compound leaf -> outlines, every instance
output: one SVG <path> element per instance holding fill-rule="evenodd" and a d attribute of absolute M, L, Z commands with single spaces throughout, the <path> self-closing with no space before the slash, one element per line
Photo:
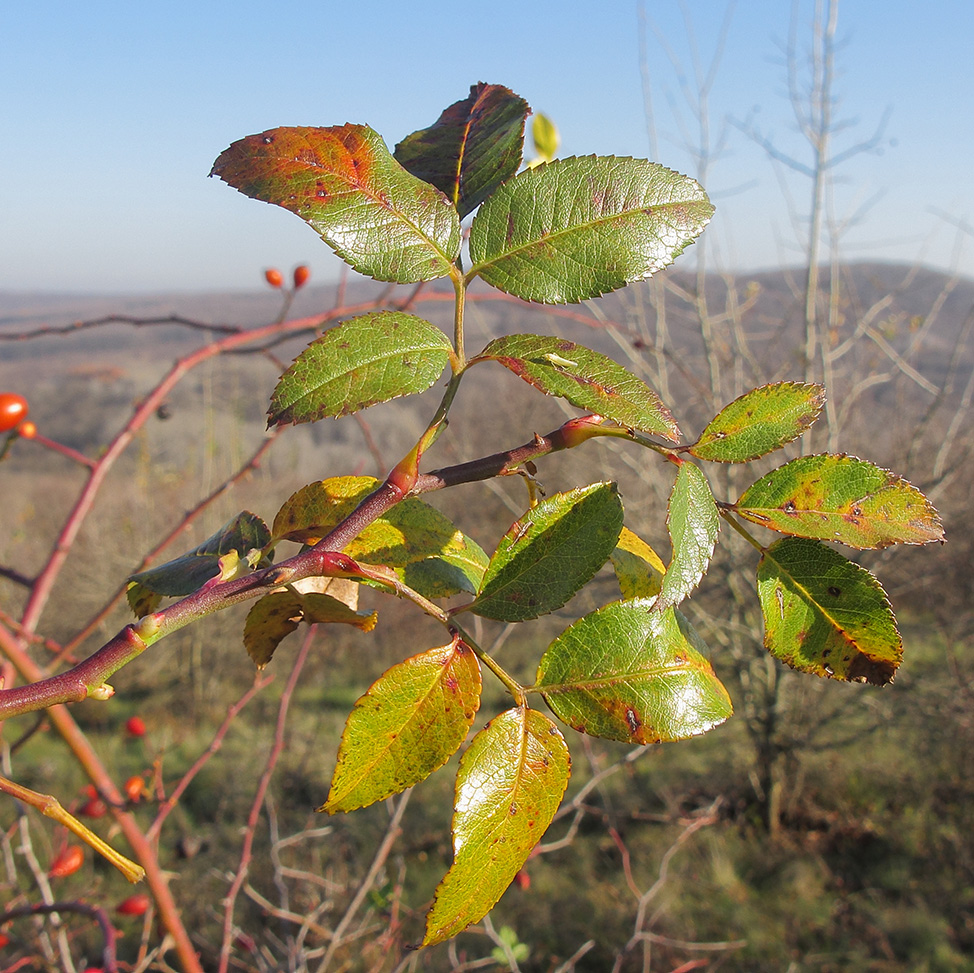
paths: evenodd
<path fill-rule="evenodd" d="M 792 535 L 839 542 L 858 549 L 881 548 L 897 543 L 922 544 L 943 540 L 943 529 L 936 510 L 919 490 L 897 475 L 858 458 L 842 455 L 819 454 L 800 457 L 768 473 L 745 491 L 734 507 L 742 517 L 776 531 Z"/>
<path fill-rule="evenodd" d="M 423 652 L 388 669 L 357 702 L 346 722 L 327 801 L 319 810 L 331 813 L 354 810 L 396 794 L 428 777 L 454 754 L 467 735 L 480 704 L 481 670 L 474 652 L 458 638 L 453 643 Z"/>
<path fill-rule="evenodd" d="M 640 744 L 682 739 L 705 732 L 727 719 L 733 712 L 729 696 L 705 657 L 706 648 L 683 615 L 671 608 L 661 611 L 654 607 L 654 600 L 641 598 L 610 604 L 578 620 L 553 642 L 540 661 L 536 686 L 558 718 L 578 731 L 605 738 Z"/>
<path fill-rule="evenodd" d="M 491 285 L 526 300 L 548 303 L 571 303 L 593 298 L 650 276 L 669 263 L 703 230 L 714 210 L 702 188 L 694 180 L 652 162 L 627 158 L 590 156 L 558 160 L 523 171 L 502 185 L 486 200 L 473 220 L 470 237 L 471 268 L 466 278 L 479 276 Z"/>
<path fill-rule="evenodd" d="M 525 120 L 530 111 L 529 104 L 507 88 L 499 85 L 480 83 L 471 87 L 468 97 L 449 106 L 431 127 L 411 134 L 395 147 L 395 159 L 409 172 L 439 189 L 453 202 L 461 219 L 472 211 L 505 180 L 516 173 L 521 161 Z"/>
<path fill-rule="evenodd" d="M 208 583 L 229 580 L 253 569 L 261 559 L 264 548 L 270 543 L 271 535 L 263 521 L 252 513 L 242 512 L 222 526 L 219 530 L 192 551 L 161 565 L 130 576 L 128 580 L 127 597 L 132 610 L 141 615 L 153 611 L 159 602 L 158 596 L 182 597 L 198 590 Z"/>
<path fill-rule="evenodd" d="M 739 463 L 748 462 L 781 447 L 797 438 L 816 420 L 825 403 L 826 391 L 822 385 L 785 382 L 765 386 L 749 391 L 724 408 L 708 425 L 698 440 L 688 451 L 697 458 L 710 461 Z"/>
<path fill-rule="evenodd" d="M 424 319 L 401 312 L 376 312 L 349 320 L 331 329 L 306 347 L 282 376 L 271 398 L 268 425 L 311 422 L 328 417 L 336 418 L 400 396 L 423 392 L 433 385 L 449 362 L 452 348 L 445 334 Z"/>
<path fill-rule="evenodd" d="M 719 518 L 713 496 L 706 478 L 699 468 L 688 462 L 682 462 L 669 500 L 667 523 L 672 545 L 671 561 L 663 578 L 658 603 L 659 609 L 678 604 L 695 587 L 706 570 L 715 545 L 719 527 Z"/>
<path fill-rule="evenodd" d="M 219 156 L 210 172 L 247 196 L 284 207 L 310 224 L 339 256 L 359 272 L 377 280 L 412 284 L 448 275 L 460 249 L 460 222 L 455 208 L 440 191 L 405 170 L 389 152 L 382 138 L 368 126 L 350 124 L 324 128 L 277 128 L 236 141 Z"/>
<path fill-rule="evenodd" d="M 883 685 L 891 682 L 902 657 L 902 644 L 892 611 L 879 581 L 868 571 L 819 541 L 799 538 L 783 538 L 766 551 L 758 564 L 757 585 L 765 626 L 765 645 L 774 657 L 799 670 L 843 680 Z"/>
<path fill-rule="evenodd" d="M 628 427 L 660 435 L 674 442 L 679 440 L 679 430 L 672 416 L 657 394 L 638 378 L 608 357 L 564 339 L 539 335 L 516 334 L 499 338 L 491 342 L 473 361 L 495 360 L 524 380 L 546 394 L 562 397 L 577 407 Z"/>
<path fill-rule="evenodd" d="M 521 706 L 497 716 L 478 733 L 461 760 L 457 778 L 453 831 L 454 861 L 436 891 L 435 902 L 428 916 L 423 944 L 427 946 L 447 940 L 481 918 L 495 905 L 548 827 L 560 803 L 570 777 L 570 757 L 563 736 L 545 715 Z"/>
<path fill-rule="evenodd" d="M 558 609 L 589 581 L 604 564 L 615 547 L 622 527 L 623 511 L 616 485 L 612 483 L 597 483 L 547 498 L 517 520 L 501 540 L 487 568 L 478 597 L 469 608 L 477 614 L 502 621 L 525 621 Z"/>

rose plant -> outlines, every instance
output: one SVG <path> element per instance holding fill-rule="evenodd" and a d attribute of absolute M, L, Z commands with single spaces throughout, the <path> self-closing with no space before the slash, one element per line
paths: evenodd
<path fill-rule="evenodd" d="M 756 388 L 721 408 L 697 437 L 683 437 L 671 404 L 615 360 L 566 338 L 527 333 L 504 335 L 471 352 L 464 325 L 468 289 L 476 280 L 527 302 L 580 303 L 648 278 L 673 261 L 703 231 L 714 209 L 700 184 L 653 161 L 614 157 L 550 158 L 521 168 L 527 103 L 505 87 L 479 83 L 428 127 L 407 137 L 393 150 L 367 125 L 273 129 L 237 141 L 218 156 L 211 173 L 249 197 L 286 208 L 308 223 L 350 267 L 373 280 L 412 285 L 447 280 L 455 295 L 452 336 L 408 310 L 373 311 L 343 320 L 314 339 L 283 374 L 269 399 L 268 426 L 320 422 L 444 384 L 420 437 L 402 446 L 401 459 L 383 480 L 351 474 L 326 477 L 297 490 L 269 520 L 245 511 L 185 555 L 130 576 L 126 596 L 137 619 L 72 670 L 0 691 L 0 719 L 112 692 L 107 680 L 124 665 L 181 627 L 242 601 L 253 602 L 243 630 L 243 644 L 257 668 L 269 665 L 280 642 L 301 625 L 351 625 L 368 632 L 377 612 L 358 607 L 363 589 L 405 600 L 443 626 L 438 645 L 419 644 L 366 689 L 347 718 L 324 813 L 350 812 L 417 785 L 464 747 L 480 708 L 484 670 L 505 688 L 511 704 L 476 731 L 459 760 L 452 831 L 454 855 L 427 917 L 423 946 L 443 942 L 486 915 L 517 875 L 558 809 L 570 777 L 571 758 L 561 727 L 631 744 L 683 739 L 712 730 L 731 716 L 731 699 L 711 667 L 707 649 L 679 607 L 707 572 L 723 524 L 753 545 L 766 648 L 777 660 L 811 675 L 880 686 L 894 678 L 903 645 L 880 581 L 832 545 L 862 550 L 941 541 L 943 529 L 931 503 L 906 480 L 865 460 L 841 454 L 803 454 L 758 477 L 733 500 L 716 500 L 707 471 L 711 464 L 749 464 L 797 440 L 817 420 L 827 392 L 818 384 L 784 380 Z M 440 467 L 432 459 L 466 375 L 474 368 L 509 374 L 578 413 L 545 435 L 526 431 L 505 450 Z M 538 465 L 553 452 L 575 449 L 598 437 L 613 437 L 644 456 L 646 476 L 670 477 L 667 560 L 627 526 L 623 498 L 610 478 L 546 496 L 537 482 Z M 607 565 L 615 573 L 619 598 L 579 617 L 546 646 L 531 685 L 524 685 L 475 638 L 472 616 L 520 625 L 560 610 Z M 524 478 L 524 510 L 486 551 L 425 499 L 438 491 L 510 474 Z M 307 281 L 307 269 L 294 271 L 294 290 Z M 282 287 L 280 271 L 267 271 L 267 283 Z"/>

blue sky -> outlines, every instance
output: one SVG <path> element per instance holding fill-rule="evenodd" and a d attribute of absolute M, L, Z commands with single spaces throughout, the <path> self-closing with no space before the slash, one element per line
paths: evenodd
<path fill-rule="evenodd" d="M 310 228 L 283 210 L 247 199 L 206 174 L 219 151 L 240 137 L 280 125 L 370 124 L 392 146 L 409 132 L 428 125 L 477 80 L 506 84 L 559 124 L 563 155 L 596 153 L 646 157 L 651 155 L 641 83 L 639 0 L 499 0 L 471 6 L 364 0 L 357 4 L 296 0 L 158 0 L 153 2 L 34 0 L 0 8 L 0 117 L 6 142 L 0 167 L 0 289 L 112 292 L 255 288 L 265 266 L 309 263 L 318 281 L 335 276 L 339 264 Z M 836 137 L 837 149 L 869 136 L 889 108 L 880 152 L 855 158 L 837 172 L 835 215 L 841 221 L 872 199 L 868 213 L 842 239 L 849 259 L 915 260 L 974 276 L 974 239 L 946 219 L 974 224 L 974 131 L 970 107 L 974 90 L 974 5 L 970 1 L 842 0 L 839 12 L 839 118 L 858 123 Z M 799 216 L 807 211 L 807 182 L 780 176 L 758 147 L 734 127 L 706 182 L 719 211 L 706 236 L 714 259 L 727 269 L 751 269 L 798 262 L 784 186 Z M 726 118 L 753 119 L 786 151 L 802 152 L 787 105 L 780 44 L 788 38 L 792 4 L 785 0 L 739 0 L 732 8 L 727 39 L 710 102 L 712 131 L 719 132 Z M 685 8 L 701 63 L 707 66 L 727 7 L 723 0 L 644 0 L 648 58 L 659 161 L 692 174 L 695 166 L 680 139 L 680 126 L 696 124 L 679 106 L 679 78 L 657 35 L 690 67 Z M 806 44 L 813 0 L 800 0 L 800 43 Z"/>

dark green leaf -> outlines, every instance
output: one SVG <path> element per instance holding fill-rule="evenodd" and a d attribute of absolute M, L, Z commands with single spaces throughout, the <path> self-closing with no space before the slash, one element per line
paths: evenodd
<path fill-rule="evenodd" d="M 577 407 L 627 427 L 660 435 L 674 442 L 679 440 L 679 431 L 673 418 L 656 393 L 634 375 L 608 357 L 564 339 L 530 334 L 515 334 L 493 340 L 473 361 L 496 360 L 525 381 L 547 394 L 562 397 Z"/>
<path fill-rule="evenodd" d="M 637 599 L 611 604 L 577 621 L 552 643 L 541 660 L 536 685 L 555 714 L 573 728 L 592 735 L 639 744 L 681 739 L 705 732 L 727 719 L 733 711 L 729 697 L 704 655 L 706 648 L 683 615 L 671 608 L 661 611 L 655 608 L 653 599 Z"/>
<path fill-rule="evenodd" d="M 166 563 L 129 577 L 128 596 L 130 606 L 139 614 L 149 613 L 158 605 L 158 599 L 151 598 L 146 592 L 161 596 L 181 597 L 195 592 L 208 582 L 229 580 L 253 569 L 261 559 L 263 549 L 270 543 L 270 533 L 261 519 L 252 513 L 244 512 L 229 521 L 218 531 L 192 551 Z"/>
<path fill-rule="evenodd" d="M 678 604 L 695 587 L 706 570 L 713 552 L 719 528 L 719 518 L 713 496 L 705 476 L 694 464 L 684 461 L 679 466 L 679 470 L 669 501 L 667 522 L 672 545 L 671 561 L 664 576 L 658 601 L 659 608 Z"/>
<path fill-rule="evenodd" d="M 328 799 L 319 810 L 333 813 L 363 807 L 396 794 L 424 779 L 449 759 L 466 737 L 480 704 L 481 672 L 475 653 L 459 639 L 450 644 L 429 650 L 399 663 L 383 674 L 357 702 L 345 725 Z"/>
<path fill-rule="evenodd" d="M 504 86 L 480 83 L 471 87 L 469 97 L 455 103 L 445 110 L 434 125 L 409 136 L 396 146 L 395 158 L 410 173 L 440 189 L 454 204 L 462 218 L 472 211 L 505 180 L 516 173 L 521 160 L 525 119 L 531 110 L 526 102 Z"/>
<path fill-rule="evenodd" d="M 589 299 L 646 278 L 668 264 L 702 231 L 714 211 L 702 188 L 693 180 L 646 160 L 591 156 L 559 160 L 524 171 L 494 191 L 473 220 L 470 238 L 471 268 L 466 277 L 479 276 L 493 286 L 527 300 L 548 303 L 570 303 Z"/>
<path fill-rule="evenodd" d="M 330 330 L 307 346 L 281 378 L 271 398 L 268 424 L 313 422 L 326 417 L 339 417 L 400 396 L 422 392 L 434 384 L 449 362 L 452 349 L 447 337 L 430 323 L 418 317 L 400 312 L 378 312 L 351 319 Z"/>
<path fill-rule="evenodd" d="M 792 535 L 839 542 L 858 549 L 881 548 L 897 543 L 922 544 L 944 540 L 943 529 L 936 511 L 921 492 L 897 475 L 854 457 L 822 454 L 800 457 L 772 471 L 747 489 L 735 506 L 740 516 L 776 531 Z"/>
<path fill-rule="evenodd" d="M 879 581 L 869 572 L 819 541 L 785 537 L 766 551 L 758 566 L 757 584 L 765 625 L 765 644 L 772 655 L 796 669 L 839 679 L 883 685 L 891 681 L 902 658 L 902 644 L 892 611 Z"/>
<path fill-rule="evenodd" d="M 570 759 L 566 743 L 555 725 L 541 713 L 525 708 L 513 708 L 495 718 L 477 735 L 462 758 L 457 777 L 453 830 L 454 862 L 436 891 L 435 902 L 427 918 L 424 947 L 445 941 L 480 919 L 495 905 L 546 830 L 558 808 L 570 775 Z"/>
<path fill-rule="evenodd" d="M 623 511 L 615 483 L 597 483 L 545 499 L 515 522 L 502 539 L 489 563 L 478 598 L 470 608 L 476 613 L 489 618 L 506 621 L 528 620 L 558 609 L 589 581 L 607 560 L 615 547 L 622 527 Z"/>
<path fill-rule="evenodd" d="M 826 390 L 822 385 L 785 382 L 765 386 L 749 391 L 724 408 L 708 425 L 697 442 L 688 450 L 696 457 L 709 461 L 743 463 L 755 459 L 781 447 L 797 438 L 816 420 L 825 402 Z"/>
<path fill-rule="evenodd" d="M 328 128 L 277 128 L 236 141 L 218 157 L 211 172 L 249 197 L 282 206 L 308 222 L 338 255 L 359 272 L 378 280 L 410 284 L 448 275 L 460 248 L 460 225 L 456 209 L 439 191 L 404 170 L 389 152 L 381 137 L 368 126 L 347 124 Z"/>

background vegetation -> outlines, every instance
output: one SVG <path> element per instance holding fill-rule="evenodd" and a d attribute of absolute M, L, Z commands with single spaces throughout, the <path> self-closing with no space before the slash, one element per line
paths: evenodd
<path fill-rule="evenodd" d="M 80 704 L 74 711 L 118 781 L 142 775 L 149 795 L 131 809 L 146 827 L 198 757 L 222 747 L 191 781 L 159 833 L 159 852 L 206 968 L 217 968 L 226 918 L 225 899 L 249 838 L 247 876 L 231 912 L 230 969 L 345 968 L 696 969 L 759 970 L 967 970 L 974 950 L 971 673 L 970 458 L 971 283 L 898 266 L 842 267 L 837 302 L 843 321 L 830 346 L 856 338 L 831 378 L 842 442 L 910 475 L 938 503 L 952 541 L 945 549 L 869 561 L 889 589 L 905 634 L 906 660 L 894 686 L 882 691 L 796 678 L 766 658 L 755 637 L 749 597 L 733 598 L 733 555 L 718 564 L 688 606 L 710 641 L 718 674 L 732 688 L 737 714 L 728 725 L 698 740 L 637 750 L 586 738 L 559 821 L 483 928 L 445 946 L 403 958 L 401 946 L 418 940 L 428 896 L 450 855 L 447 838 L 452 792 L 449 772 L 436 775 L 402 801 L 331 820 L 318 817 L 344 716 L 364 687 L 402 653 L 403 628 L 393 607 L 372 635 L 329 632 L 314 639 L 290 698 L 283 688 L 302 656 L 297 635 L 281 649 L 256 693 L 253 668 L 240 643 L 242 616 L 231 611 L 177 635 L 118 674 L 113 702 Z M 324 426 L 292 427 L 242 478 L 234 476 L 265 443 L 262 412 L 280 365 L 261 356 L 237 356 L 190 371 L 117 462 L 72 550 L 41 628 L 51 645 L 70 645 L 82 626 L 199 497 L 214 496 L 188 530 L 195 543 L 241 507 L 265 513 L 291 488 L 338 468 L 377 474 L 398 453 L 394 430 L 423 420 L 422 400 L 406 400 Z M 783 273 L 744 280 L 689 276 L 677 272 L 584 309 L 538 310 L 502 298 L 472 304 L 482 338 L 524 328 L 561 330 L 658 380 L 662 374 L 685 411 L 709 409 L 708 360 L 743 384 L 789 376 L 801 365 L 802 307 Z M 28 389 L 41 435 L 94 457 L 157 381 L 161 366 L 213 339 L 189 326 L 111 323 L 42 336 L 19 313 L 6 327 L 0 384 Z M 1 467 L 5 505 L 0 562 L 28 576 L 43 563 L 85 472 L 39 442 L 19 441 Z M 80 807 L 87 801 L 83 773 L 41 720 L 23 718 L 4 727 L 4 762 L 21 782 Z M 67 836 L 6 804 L 0 810 L 5 836 L 4 896 L 12 906 L 30 899 Z M 505 427 L 526 410 L 531 428 L 548 429 L 562 418 L 557 403 L 521 393 L 513 379 L 503 385 L 503 414 L 488 426 L 479 419 L 498 403 L 498 386 L 488 382 L 468 393 L 455 423 L 479 453 L 505 442 Z M 60 925 L 23 919 L 4 927 L 8 954 L 60 963 L 59 935 L 79 965 L 97 962 L 103 935 L 89 917 L 63 914 Z M 120 901 L 129 894 L 121 877 L 99 861 L 87 861 L 74 876 L 51 881 L 53 900 Z M 634 468 L 619 478 L 628 513 L 647 537 L 665 546 L 664 496 Z M 547 490 L 567 489 L 626 454 L 605 455 L 600 440 L 570 469 L 551 456 L 538 473 Z M 166 968 L 150 925 L 114 918 L 123 931 L 118 954 L 136 966 Z M 443 502 L 483 504 L 483 541 L 517 509 L 517 493 L 473 487 Z M 81 658 L 128 619 L 118 604 L 71 650 Z M 6 570 L 0 600 L 6 624 L 18 616 L 23 589 Z M 340 297 L 330 288 L 309 288 L 291 314 L 323 309 Z M 514 672 L 538 650 L 511 640 L 497 650 Z M 449 307 L 432 288 L 417 298 L 433 321 Z M 552 632 L 591 606 L 571 603 L 551 619 Z M 710 316 L 711 351 L 698 321 L 703 293 Z M 442 442 L 451 460 L 468 446 L 448 432 Z M 182 311 L 215 319 L 210 297 Z M 508 633 L 485 622 L 484 641 L 501 644 Z M 149 727 L 144 738 L 125 733 L 132 714 Z M 267 297 L 254 297 L 251 315 L 273 315 Z M 340 300 L 359 304 L 377 295 L 346 289 Z M 227 708 L 244 696 L 247 708 L 227 724 Z"/>

